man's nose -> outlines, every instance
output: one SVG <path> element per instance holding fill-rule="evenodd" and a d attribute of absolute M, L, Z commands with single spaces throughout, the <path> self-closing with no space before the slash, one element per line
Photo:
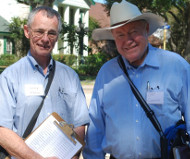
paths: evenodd
<path fill-rule="evenodd" d="M 45 32 L 42 37 L 43 40 L 50 40 L 48 36 L 48 33 Z"/>
<path fill-rule="evenodd" d="M 134 40 L 132 36 L 130 35 L 125 35 L 125 42 L 128 44 L 132 43 Z"/>

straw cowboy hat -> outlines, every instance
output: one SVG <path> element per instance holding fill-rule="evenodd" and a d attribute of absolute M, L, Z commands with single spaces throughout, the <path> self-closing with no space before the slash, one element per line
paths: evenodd
<path fill-rule="evenodd" d="M 155 14 L 151 13 L 141 13 L 137 6 L 126 1 L 127 0 L 122 0 L 122 2 L 120 3 L 115 2 L 112 6 L 110 12 L 110 19 L 111 27 L 103 28 L 99 28 L 94 30 L 92 34 L 92 38 L 97 41 L 98 40 L 112 40 L 114 39 L 111 32 L 111 29 L 114 29 L 122 26 L 128 23 L 135 21 L 144 19 L 145 20 L 149 23 L 149 36 L 156 31 L 159 27 L 164 26 L 164 23 L 161 17 Z"/>

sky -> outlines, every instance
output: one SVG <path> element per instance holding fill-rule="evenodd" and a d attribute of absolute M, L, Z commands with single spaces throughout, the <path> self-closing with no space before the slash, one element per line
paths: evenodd
<path fill-rule="evenodd" d="M 104 3 L 104 0 L 93 0 L 96 2 L 100 3 Z"/>

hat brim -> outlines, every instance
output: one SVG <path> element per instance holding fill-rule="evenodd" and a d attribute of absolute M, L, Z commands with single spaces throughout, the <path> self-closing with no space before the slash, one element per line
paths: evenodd
<path fill-rule="evenodd" d="M 159 28 L 165 25 L 164 24 L 164 23 L 161 17 L 155 14 L 151 13 L 143 13 L 143 14 L 133 19 L 129 20 L 126 22 L 118 25 L 114 25 L 113 27 L 100 28 L 96 29 L 92 32 L 92 39 L 96 41 L 101 40 L 114 40 L 113 36 L 112 35 L 111 30 L 122 26 L 128 23 L 135 21 L 142 20 L 146 20 L 149 24 L 149 31 L 148 35 L 150 36 L 151 35 Z"/>

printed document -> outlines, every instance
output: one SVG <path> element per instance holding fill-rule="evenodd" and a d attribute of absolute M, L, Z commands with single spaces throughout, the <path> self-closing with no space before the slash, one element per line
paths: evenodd
<path fill-rule="evenodd" d="M 71 159 L 82 147 L 83 146 L 77 139 L 73 138 L 76 142 L 76 144 L 73 143 L 64 133 L 54 122 L 55 121 L 60 122 L 52 115 L 50 115 L 31 135 L 25 140 L 25 143 L 32 149 L 37 152 L 44 157 L 52 157 L 54 156 L 59 158 L 60 159 Z"/>

